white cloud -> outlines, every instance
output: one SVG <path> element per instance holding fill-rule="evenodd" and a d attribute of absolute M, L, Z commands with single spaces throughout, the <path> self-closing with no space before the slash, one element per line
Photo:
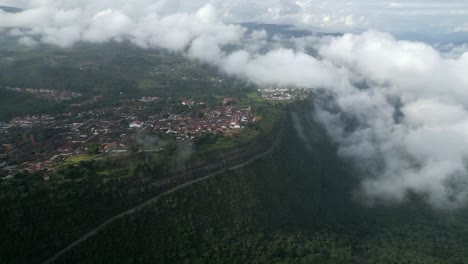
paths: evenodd
<path fill-rule="evenodd" d="M 226 57 L 221 63 L 222 68 L 231 74 L 243 76 L 260 84 L 293 85 L 298 85 L 306 87 L 313 87 L 330 86 L 334 84 L 337 77 L 333 67 L 322 62 L 304 53 L 282 48 L 271 51 L 263 55 L 250 54 L 245 51 L 236 52 Z"/>
<path fill-rule="evenodd" d="M 464 25 L 459 26 L 454 29 L 455 32 L 468 32 L 468 24 L 464 24 Z M 468 12 L 467 13 L 468 15 Z"/>
<path fill-rule="evenodd" d="M 20 13 L 13 14 L 0 12 L 0 28 L 20 28 L 29 38 L 64 47 L 68 47 L 79 41 L 100 42 L 127 39 L 143 47 L 160 47 L 178 51 L 184 50 L 197 37 L 210 37 L 217 44 L 234 42 L 242 36 L 244 30 L 238 26 L 227 25 L 221 22 L 217 15 L 217 9 L 210 4 L 202 5 L 197 9 L 190 12 L 182 12 L 170 13 L 165 8 L 170 4 L 165 1 L 158 1 L 140 0 L 132 4 L 127 1 L 83 1 L 77 2 L 45 0 L 41 1 L 30 1 L 27 6 L 32 8 Z M 143 5 L 148 8 L 136 8 Z"/>
<path fill-rule="evenodd" d="M 38 42 L 31 38 L 26 36 L 22 36 L 24 37 L 19 38 L 18 42 L 20 42 L 18 43 L 27 47 L 34 47 L 38 45 Z"/>
<path fill-rule="evenodd" d="M 370 83 L 370 88 L 364 90 L 354 89 L 352 93 L 336 92 L 336 101 L 343 114 L 336 114 L 326 111 L 320 113 L 319 117 L 328 128 L 334 139 L 341 145 L 339 153 L 344 157 L 355 161 L 364 173 L 368 174 L 369 178 L 363 182 L 363 191 L 367 197 L 395 201 L 403 201 L 410 190 L 426 195 L 431 203 L 441 208 L 458 206 L 464 203 L 468 197 L 468 189 L 464 188 L 454 191 L 452 183 L 456 182 L 460 186 L 465 186 L 468 182 L 468 175 L 466 159 L 468 155 L 468 93 L 466 89 L 468 80 L 461 72 L 468 68 L 468 56 L 464 55 L 456 59 L 443 59 L 439 52 L 424 44 L 396 40 L 382 33 L 369 32 L 362 35 L 347 35 L 336 39 L 321 49 L 322 56 L 332 61 L 335 65 L 348 67 Z M 345 131 L 345 119 L 351 117 L 358 122 L 359 126 L 351 131 Z M 399 110 L 401 114 L 400 119 L 395 118 Z M 395 98 L 400 100 L 399 105 L 393 102 Z"/>
<path fill-rule="evenodd" d="M 81 35 L 80 28 L 76 26 L 67 26 L 59 28 L 44 28 L 43 33 L 41 40 L 42 42 L 55 45 L 62 47 L 67 47 L 71 46 L 75 43 L 81 39 Z"/>
<path fill-rule="evenodd" d="M 83 40 L 93 42 L 104 42 L 114 38 L 123 37 L 132 32 L 135 26 L 133 20 L 122 12 L 109 9 L 107 9 L 96 14 L 91 20 L 89 24 L 87 29 L 83 33 Z"/>

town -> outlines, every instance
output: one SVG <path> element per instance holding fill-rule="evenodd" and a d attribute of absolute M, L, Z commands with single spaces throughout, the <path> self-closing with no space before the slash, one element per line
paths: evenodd
<path fill-rule="evenodd" d="M 302 88 L 269 88 L 267 89 L 258 89 L 259 94 L 260 92 L 261 97 L 267 100 L 272 101 L 284 101 L 299 100 L 304 99 L 308 96 L 309 92 L 310 91 Z"/>
<path fill-rule="evenodd" d="M 192 145 L 198 137 L 207 134 L 216 134 L 226 137 L 230 137 L 240 133 L 248 125 L 258 121 L 253 106 L 248 104 L 238 104 L 237 98 L 220 98 L 213 102 L 208 103 L 190 98 L 163 98 L 152 96 L 122 100 L 116 106 L 100 105 L 103 95 L 96 95 L 90 100 L 86 99 L 80 103 L 73 103 L 61 114 L 42 114 L 14 117 L 8 122 L 0 124 L 0 178 L 9 177 L 20 171 L 26 171 L 30 173 L 43 172 L 44 178 L 60 164 L 68 158 L 83 155 L 114 154 L 132 152 L 159 152 L 164 150 L 165 142 L 185 142 Z M 266 101 L 289 101 L 306 98 L 308 90 L 297 88 L 270 88 L 258 90 L 255 96 Z M 26 92 L 51 101 L 65 101 L 80 97 L 79 93 L 41 89 L 8 88 L 10 90 Z"/>
<path fill-rule="evenodd" d="M 4 177 L 25 170 L 31 173 L 53 171 L 55 166 L 69 157 L 85 154 L 92 154 L 105 153 L 112 154 L 133 151 L 163 151 L 164 145 L 153 143 L 149 144 L 141 142 L 149 137 L 178 142 L 184 141 L 193 144 L 193 140 L 206 133 L 214 133 L 227 137 L 237 134 L 249 123 L 256 122 L 252 106 L 237 105 L 237 99 L 231 98 L 221 99 L 210 107 L 204 102 L 198 102 L 189 98 L 174 99 L 169 102 L 157 97 L 143 97 L 139 99 L 124 100 L 117 106 L 105 106 L 83 111 L 78 110 L 54 115 L 50 114 L 44 114 L 25 116 L 12 118 L 8 123 L 0 123 L 0 176 Z M 46 172 L 44 178 L 48 177 Z"/>

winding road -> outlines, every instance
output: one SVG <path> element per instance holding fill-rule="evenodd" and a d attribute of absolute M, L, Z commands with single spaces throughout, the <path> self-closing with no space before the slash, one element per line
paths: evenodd
<path fill-rule="evenodd" d="M 239 164 L 232 166 L 227 169 L 223 168 L 217 171 L 196 179 L 186 182 L 166 191 L 166 192 L 160 194 L 143 203 L 138 205 L 119 214 L 109 219 L 80 238 L 44 262 L 44 264 L 50 264 L 56 261 L 60 257 L 93 236 L 98 232 L 102 230 L 115 221 L 133 213 L 157 201 L 162 197 L 199 182 L 206 180 L 210 178 L 221 174 L 227 170 L 237 170 L 242 168 L 272 153 L 274 149 L 278 146 L 280 141 L 282 132 L 280 132 L 272 146 L 269 149 L 262 153 L 252 157 L 246 161 L 244 161 Z"/>

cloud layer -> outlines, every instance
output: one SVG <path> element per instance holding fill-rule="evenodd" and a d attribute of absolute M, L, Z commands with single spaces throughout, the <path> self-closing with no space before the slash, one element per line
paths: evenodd
<path fill-rule="evenodd" d="M 193 13 L 175 13 L 165 14 L 163 2 L 145 1 L 140 0 L 131 5 L 124 1 L 114 1 L 106 6 L 106 1 L 81 1 L 75 4 L 65 4 L 70 1 L 53 1 L 49 4 L 33 8 L 17 14 L 0 12 L 0 29 L 9 30 L 10 34 L 21 37 L 22 43 L 33 45 L 39 42 L 56 45 L 63 47 L 68 47 L 79 41 L 85 41 L 97 43 L 112 40 L 120 40 L 127 39 L 142 47 L 157 47 L 180 51 L 187 47 L 192 40 L 198 37 L 210 37 L 219 44 L 223 44 L 227 42 L 234 42 L 240 38 L 243 33 L 241 27 L 223 24 L 218 20 L 216 9 L 211 5 L 205 5 Z M 143 5 L 147 8 L 137 8 Z"/>
<path fill-rule="evenodd" d="M 173 13 L 191 13 L 208 3 L 217 7 L 222 20 L 231 23 L 246 22 L 283 23 L 317 27 L 323 30 L 340 31 L 346 31 L 371 29 L 396 33 L 403 31 L 423 33 L 432 37 L 436 33 L 459 32 L 466 32 L 466 16 L 468 12 L 468 2 L 461 0 L 453 0 L 447 1 L 437 0 L 408 2 L 403 0 L 357 0 L 353 1 L 343 0 L 328 1 L 322 0 L 237 0 L 233 1 L 215 0 L 193 0 L 188 2 L 180 0 L 159 0 L 155 1 L 145 0 L 118 0 L 114 1 L 104 0 L 93 1 L 87 0 L 80 1 L 60 0 L 0 0 L 0 5 L 15 6 L 31 9 L 41 9 L 42 15 L 52 14 L 50 9 L 63 10 L 72 10 L 79 12 L 88 17 L 100 11 L 107 9 L 120 10 L 133 18 L 146 16 L 147 14 L 156 12 L 160 15 L 165 15 Z M 43 19 L 53 19 L 53 16 L 45 17 Z"/>
<path fill-rule="evenodd" d="M 28 10 L 17 14 L 0 12 L 0 28 L 7 34 L 17 37 L 21 44 L 33 46 L 40 42 L 66 47 L 80 41 L 96 43 L 127 40 L 143 48 L 166 48 L 217 66 L 225 72 L 265 86 L 300 86 L 321 91 L 334 100 L 324 100 L 318 95 L 315 102 L 318 109 L 316 117 L 327 129 L 330 136 L 339 146 L 339 155 L 353 162 L 362 173 L 362 187 L 357 191 L 364 200 L 370 203 L 387 202 L 403 202 L 411 191 L 426 197 L 437 208 L 455 208 L 465 204 L 468 197 L 468 171 L 467 167 L 468 147 L 468 56 L 466 45 L 441 47 L 442 52 L 424 43 L 397 40 L 389 34 L 371 31 L 360 34 L 346 34 L 340 37 L 310 37 L 287 39 L 277 35 L 268 41 L 265 31 L 248 32 L 244 27 L 224 23 L 222 17 L 231 15 L 236 9 L 195 2 L 183 6 L 179 1 L 78 1 L 27 0 Z M 282 17 L 292 17 L 305 8 L 307 3 L 280 1 L 281 9 L 268 11 Z M 251 10 L 257 16 L 263 5 L 256 1 Z"/>
<path fill-rule="evenodd" d="M 398 41 L 386 34 L 371 32 L 360 35 L 348 35 L 333 40 L 321 48 L 320 54 L 337 66 L 349 68 L 352 73 L 352 79 L 363 79 L 368 84 L 366 89 L 353 88 L 349 93 L 338 91 L 336 95 L 336 103 L 340 111 L 336 112 L 323 110 L 320 114 L 321 119 L 340 146 L 339 154 L 352 160 L 370 177 L 363 180 L 363 190 L 367 197 L 383 201 L 404 201 L 409 191 L 424 194 L 431 203 L 440 208 L 463 206 L 467 198 L 468 173 L 467 169 L 468 117 L 468 77 L 463 73 L 468 67 L 468 52 L 456 58 L 446 59 L 439 52 L 425 44 L 402 41 Z M 351 129 L 345 125 L 350 121 L 358 122 Z"/>

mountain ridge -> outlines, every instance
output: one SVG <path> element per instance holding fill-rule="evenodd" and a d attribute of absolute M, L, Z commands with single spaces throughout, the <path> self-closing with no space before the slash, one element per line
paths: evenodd
<path fill-rule="evenodd" d="M 9 6 L 0 6 L 0 10 L 1 10 L 7 13 L 18 13 L 23 11 L 25 10 L 20 8 Z"/>

